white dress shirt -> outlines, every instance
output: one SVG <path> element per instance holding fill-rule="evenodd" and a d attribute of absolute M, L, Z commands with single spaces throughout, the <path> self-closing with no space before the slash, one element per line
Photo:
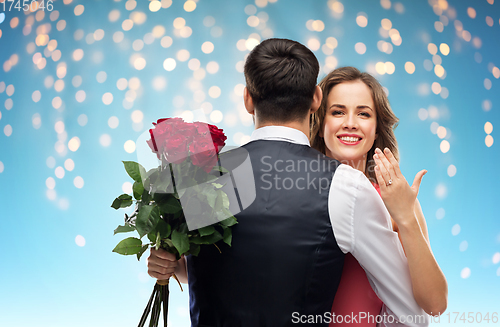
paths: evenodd
<path fill-rule="evenodd" d="M 329 193 L 328 208 L 333 231 L 338 244 L 342 252 L 352 254 L 358 261 L 365 271 L 372 288 L 384 304 L 381 314 L 384 319 L 380 326 L 428 326 L 429 322 L 428 315 L 419 307 L 414 298 L 407 260 L 397 234 L 393 230 L 390 216 L 381 198 L 373 186 L 363 173 L 345 164 L 341 164 L 337 169 L 333 177 Z M 251 141 L 258 140 L 275 140 L 310 146 L 307 136 L 299 130 L 282 126 L 267 126 L 254 130 L 251 136 Z"/>

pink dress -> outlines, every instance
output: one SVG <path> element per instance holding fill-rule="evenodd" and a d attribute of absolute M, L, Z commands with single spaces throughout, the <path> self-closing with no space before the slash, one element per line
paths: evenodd
<path fill-rule="evenodd" d="M 373 317 L 369 322 L 367 317 L 371 316 L 375 317 L 380 313 L 383 303 L 374 292 L 371 287 L 365 272 L 356 259 L 349 253 L 345 257 L 343 270 L 340 282 L 332 307 L 332 321 L 329 326 L 343 326 L 347 327 L 351 326 L 376 327 Z M 336 316 L 342 316 L 344 321 L 347 316 L 349 316 L 349 322 L 336 323 L 339 321 Z M 375 183 L 374 186 L 380 194 L 380 187 Z M 357 323 L 350 320 L 357 315 Z M 365 318 L 360 321 L 360 315 L 362 312 Z"/>

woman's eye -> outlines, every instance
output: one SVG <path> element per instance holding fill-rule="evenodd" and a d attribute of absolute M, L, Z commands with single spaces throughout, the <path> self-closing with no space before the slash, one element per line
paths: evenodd
<path fill-rule="evenodd" d="M 332 110 L 332 115 L 341 115 L 344 113 L 342 111 L 338 110 L 334 110 L 333 112 Z"/>
<path fill-rule="evenodd" d="M 367 112 L 362 112 L 359 114 L 368 118 L 372 116 Z"/>

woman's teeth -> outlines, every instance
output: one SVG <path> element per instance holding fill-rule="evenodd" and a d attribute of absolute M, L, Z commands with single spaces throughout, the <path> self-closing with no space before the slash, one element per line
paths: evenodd
<path fill-rule="evenodd" d="M 339 138 L 342 139 L 340 140 L 347 142 L 356 142 L 360 140 L 360 138 L 356 137 L 352 137 L 344 136 Z"/>

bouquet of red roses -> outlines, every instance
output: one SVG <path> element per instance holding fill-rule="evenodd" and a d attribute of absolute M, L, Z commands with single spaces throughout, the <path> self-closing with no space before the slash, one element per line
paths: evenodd
<path fill-rule="evenodd" d="M 237 223 L 229 208 L 229 197 L 222 189 L 220 178 L 227 171 L 219 165 L 219 153 L 227 139 L 222 130 L 213 125 L 198 122 L 188 123 L 179 118 L 165 118 L 153 123 L 154 128 L 149 130 L 151 138 L 147 143 L 159 160 L 159 166 L 148 171 L 138 163 L 130 161 L 123 162 L 127 173 L 134 180 L 133 195 L 123 194 L 116 198 L 110 206 L 116 209 L 128 207 L 135 203 L 135 210 L 130 216 L 125 213 L 125 224 L 120 226 L 115 230 L 115 234 L 119 233 L 137 231 L 139 238 L 130 237 L 120 241 L 113 251 L 125 255 L 137 255 L 138 260 L 150 246 L 163 249 L 176 255 L 179 260 L 182 255 L 198 255 L 201 245 L 215 244 L 221 240 L 231 246 L 231 226 Z M 151 311 L 150 326 L 157 326 L 162 306 L 165 327 L 167 323 L 168 301 L 168 280 L 157 282 L 139 325 L 143 327 L 148 316 Z M 149 239 L 144 244 L 141 239 L 145 236 Z"/>

